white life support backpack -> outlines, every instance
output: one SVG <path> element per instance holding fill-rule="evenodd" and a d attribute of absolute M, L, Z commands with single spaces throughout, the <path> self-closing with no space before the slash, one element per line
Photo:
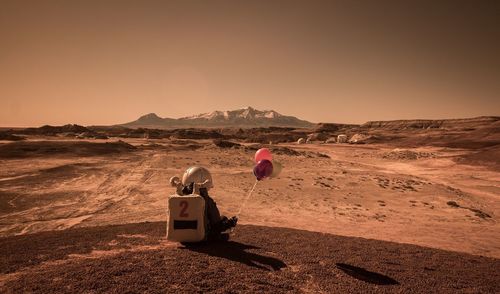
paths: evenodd
<path fill-rule="evenodd" d="M 182 242 L 198 242 L 204 240 L 206 236 L 206 226 L 207 224 L 205 218 L 205 201 L 202 196 L 195 194 L 182 196 L 175 194 L 170 196 L 168 202 L 169 212 L 167 234 L 167 239 L 171 241 Z"/>

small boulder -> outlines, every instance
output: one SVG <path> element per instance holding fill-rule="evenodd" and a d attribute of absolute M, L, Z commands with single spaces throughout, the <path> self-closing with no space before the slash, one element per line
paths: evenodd
<path fill-rule="evenodd" d="M 347 143 L 347 135 L 341 134 L 342 135 L 338 135 L 337 138 L 337 142 L 340 143 Z"/>
<path fill-rule="evenodd" d="M 330 137 L 332 138 L 329 138 L 324 142 L 328 144 L 335 143 L 336 143 L 336 138 L 334 137 Z"/>

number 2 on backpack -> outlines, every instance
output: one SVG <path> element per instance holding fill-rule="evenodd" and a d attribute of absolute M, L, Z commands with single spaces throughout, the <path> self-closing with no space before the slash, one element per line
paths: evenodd
<path fill-rule="evenodd" d="M 181 210 L 179 216 L 182 217 L 189 217 L 189 214 L 185 211 L 188 209 L 188 205 L 189 206 L 187 201 L 181 201 L 180 204 Z"/>

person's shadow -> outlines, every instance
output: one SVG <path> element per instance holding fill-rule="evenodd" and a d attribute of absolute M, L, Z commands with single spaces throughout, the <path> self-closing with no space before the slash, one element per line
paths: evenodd
<path fill-rule="evenodd" d="M 211 256 L 215 256 L 242 263 L 246 265 L 265 270 L 279 270 L 287 265 L 282 261 L 276 258 L 275 258 L 245 251 L 247 249 L 259 249 L 259 247 L 244 244 L 233 241 L 228 241 L 226 242 L 213 242 L 193 244 L 183 244 L 185 245 L 184 249 L 206 254 Z"/>

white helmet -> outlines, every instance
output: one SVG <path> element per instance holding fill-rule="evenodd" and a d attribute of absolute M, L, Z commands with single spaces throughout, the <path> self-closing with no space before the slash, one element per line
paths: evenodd
<path fill-rule="evenodd" d="M 206 188 L 208 189 L 213 188 L 213 184 L 212 177 L 210 173 L 206 168 L 197 166 L 193 166 L 193 167 L 188 168 L 183 175 L 182 180 L 182 184 L 185 186 L 192 184 L 190 183 L 195 183 L 201 187 Z"/>

